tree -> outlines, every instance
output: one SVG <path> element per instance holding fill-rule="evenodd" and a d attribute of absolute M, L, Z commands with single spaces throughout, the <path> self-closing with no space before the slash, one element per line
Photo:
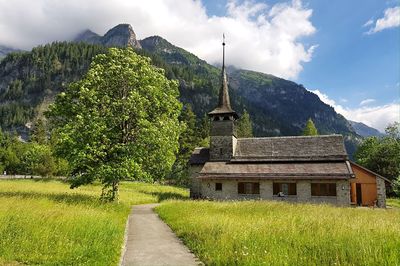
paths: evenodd
<path fill-rule="evenodd" d="M 211 124 L 210 121 L 210 117 L 206 114 L 205 113 L 202 119 L 201 119 L 198 127 L 200 128 L 198 130 L 200 139 L 199 142 L 199 146 L 204 147 L 209 147 L 210 143 L 210 135 L 209 137 Z"/>
<path fill-rule="evenodd" d="M 356 162 L 365 167 L 375 172 L 392 180 L 394 180 L 400 176 L 400 123 L 397 122 L 386 127 L 386 135 L 382 137 L 372 137 L 366 138 L 358 148 L 355 154 Z"/>
<path fill-rule="evenodd" d="M 111 48 L 108 54 L 100 54 L 95 57 L 88 72 L 83 79 L 70 85 L 66 92 L 59 95 L 47 114 L 57 135 L 56 152 L 69 162 L 72 178 L 71 188 L 92 182 L 97 179 L 103 183 L 102 199 L 113 200 L 117 198 L 119 181 L 123 179 L 142 180 L 151 181 L 165 177 L 175 160 L 175 155 L 178 149 L 178 140 L 180 132 L 180 125 L 178 118 L 182 106 L 177 98 L 179 95 L 177 82 L 166 79 L 163 70 L 152 66 L 149 58 L 137 55 L 131 48 L 123 49 Z"/>
<path fill-rule="evenodd" d="M 247 111 L 245 109 L 243 114 L 237 122 L 237 136 L 242 138 L 246 138 L 253 137 L 253 133 L 252 124 L 249 113 Z"/>
<path fill-rule="evenodd" d="M 398 176 L 398 177 L 393 183 L 393 190 L 395 194 L 399 197 L 400 197 L 400 176 Z"/>
<path fill-rule="evenodd" d="M 23 169 L 24 174 L 29 174 L 38 175 L 46 177 L 51 176 L 57 171 L 57 166 L 56 161 L 52 154 L 50 147 L 46 145 L 35 143 L 24 144 L 28 145 L 28 149 L 23 155 L 21 159 L 22 165 L 25 169 Z"/>
<path fill-rule="evenodd" d="M 314 123 L 311 118 L 309 118 L 303 130 L 303 131 L 302 135 L 305 136 L 313 136 L 318 135 L 318 132 L 314 124 Z"/>
<path fill-rule="evenodd" d="M 47 142 L 47 133 L 46 129 L 45 124 L 41 118 L 38 118 L 36 122 L 33 127 L 33 130 L 31 134 L 31 141 L 35 142 L 39 144 L 46 144 Z"/>
<path fill-rule="evenodd" d="M 200 140 L 200 135 L 198 130 L 196 126 L 196 115 L 194 114 L 190 105 L 186 104 L 183 108 L 179 119 L 181 122 L 182 128 L 182 132 L 179 138 L 179 150 L 176 156 L 176 160 L 173 166 L 173 169 L 170 175 L 171 179 L 178 183 L 182 185 L 187 185 L 188 167 L 188 162 L 191 155 L 195 147 L 199 144 Z"/>

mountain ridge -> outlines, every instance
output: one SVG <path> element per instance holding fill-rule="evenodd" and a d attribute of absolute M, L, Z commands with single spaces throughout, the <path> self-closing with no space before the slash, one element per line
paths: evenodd
<path fill-rule="evenodd" d="M 44 91 L 51 91 L 50 95 L 62 91 L 68 83 L 77 79 L 84 74 L 90 61 L 88 55 L 83 62 L 78 57 L 77 65 L 79 72 L 70 72 L 70 61 L 77 56 L 66 51 L 78 50 L 79 54 L 86 55 L 82 50 L 95 51 L 89 54 L 93 56 L 98 52 L 104 52 L 103 47 L 121 47 L 132 46 L 137 53 L 151 57 L 154 65 L 164 68 L 167 78 L 179 80 L 180 100 L 191 105 L 197 117 L 201 118 L 217 104 L 217 97 L 220 84 L 220 69 L 210 64 L 187 51 L 172 44 L 160 36 L 151 36 L 138 41 L 132 27 L 126 24 L 121 24 L 109 30 L 103 37 L 89 30 L 84 31 L 75 38 L 75 42 L 89 44 L 85 45 L 76 44 L 73 49 L 68 46 L 74 45 L 66 43 L 47 45 L 51 55 L 50 59 L 43 58 L 47 52 L 39 52 L 37 47 L 24 57 L 11 57 L 0 63 L 0 97 L 0 102 L 3 107 L 11 102 L 5 97 L 15 90 L 23 96 L 15 98 L 12 103 L 18 106 L 24 106 L 32 86 L 39 89 L 40 85 L 31 85 L 37 78 L 27 80 L 23 73 L 33 73 L 40 76 L 47 85 L 45 90 L 29 96 L 37 98 L 36 104 L 44 100 L 46 94 Z M 271 75 L 248 70 L 230 68 L 229 73 L 229 83 L 232 106 L 240 115 L 247 109 L 253 121 L 255 136 L 299 135 L 308 119 L 312 118 L 321 134 L 327 134 L 336 133 L 344 135 L 349 153 L 354 152 L 356 144 L 360 137 L 345 118 L 337 113 L 331 106 L 325 104 L 314 94 L 306 90 L 302 85 Z M 41 62 L 46 59 L 50 60 L 45 68 L 46 73 L 40 72 L 40 67 L 34 62 Z M 31 120 L 35 118 L 35 107 L 28 110 L 25 116 Z M 12 128 L 13 120 L 12 115 L 7 122 Z M 4 128 L 4 117 L 0 122 Z M 22 127 L 23 119 L 18 122 Z"/>
<path fill-rule="evenodd" d="M 112 46 L 121 47 L 125 47 L 129 46 L 135 48 L 142 48 L 137 38 L 132 26 L 129 24 L 119 24 L 109 30 L 102 36 L 88 29 L 85 30 L 76 36 L 73 41 L 76 42 L 85 42 L 91 44 L 103 45 L 109 47 L 114 47 Z"/>
<path fill-rule="evenodd" d="M 8 46 L 2 45 L 0 43 L 0 60 L 6 56 L 8 54 L 14 52 L 20 52 L 23 50 L 13 48 Z"/>
<path fill-rule="evenodd" d="M 363 137 L 370 137 L 374 136 L 377 137 L 381 137 L 385 135 L 385 134 L 376 129 L 365 124 L 361 122 L 351 121 L 353 120 L 348 120 L 356 132 L 358 134 Z"/>

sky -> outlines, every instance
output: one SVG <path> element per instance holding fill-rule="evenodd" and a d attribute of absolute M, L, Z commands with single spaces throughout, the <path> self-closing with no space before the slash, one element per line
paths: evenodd
<path fill-rule="evenodd" d="M 128 23 L 132 25 L 139 39 L 154 35 L 160 35 L 172 43 L 189 51 L 213 65 L 221 62 L 221 38 L 223 32 L 226 36 L 226 58 L 227 64 L 242 68 L 271 74 L 297 82 L 318 95 L 322 101 L 332 106 L 348 119 L 365 123 L 382 131 L 389 123 L 400 120 L 400 0 L 286 0 L 282 1 L 272 0 L 110 0 L 0 0 L 0 44 L 28 50 L 37 45 L 57 40 L 71 40 L 80 32 L 86 29 L 90 29 L 102 35 L 109 29 L 120 23 Z"/>

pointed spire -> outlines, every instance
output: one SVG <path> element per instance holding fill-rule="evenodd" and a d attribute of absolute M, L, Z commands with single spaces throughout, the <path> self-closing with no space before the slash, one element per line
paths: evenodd
<path fill-rule="evenodd" d="M 222 44 L 223 48 L 223 56 L 222 67 L 221 76 L 222 80 L 220 89 L 219 94 L 219 100 L 218 105 L 213 111 L 209 113 L 209 115 L 230 114 L 237 118 L 237 114 L 236 113 L 231 107 L 228 88 L 228 81 L 225 66 L 225 36 L 223 33 L 223 40 Z"/>

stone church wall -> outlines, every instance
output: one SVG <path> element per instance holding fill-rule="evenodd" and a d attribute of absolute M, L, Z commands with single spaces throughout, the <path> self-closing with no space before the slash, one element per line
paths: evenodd
<path fill-rule="evenodd" d="M 336 182 L 337 196 L 311 196 L 311 183 L 316 181 L 305 180 L 297 181 L 297 195 L 295 196 L 278 197 L 273 194 L 273 181 L 269 180 L 262 180 L 258 181 L 260 184 L 260 194 L 254 195 L 242 195 L 238 194 L 237 182 L 246 182 L 245 180 L 201 180 L 201 194 L 202 198 L 207 198 L 221 200 L 238 200 L 253 199 L 274 200 L 295 202 L 325 203 L 342 206 L 350 206 L 350 184 L 348 180 L 330 181 L 331 182 Z M 222 183 L 222 190 L 217 192 L 215 183 Z M 256 182 L 253 180 L 249 180 L 248 182 Z M 322 182 L 330 182 L 325 180 Z"/>

